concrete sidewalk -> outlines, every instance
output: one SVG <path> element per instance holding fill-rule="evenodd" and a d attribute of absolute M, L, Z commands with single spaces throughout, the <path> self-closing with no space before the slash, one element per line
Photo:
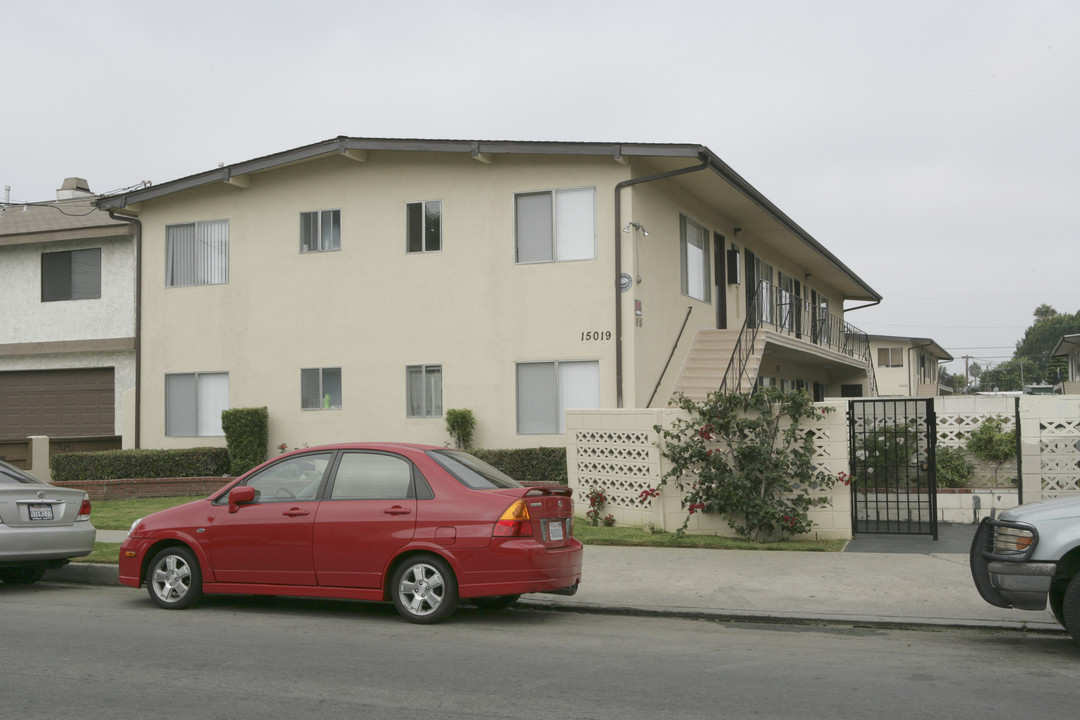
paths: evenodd
<path fill-rule="evenodd" d="M 585 550 L 582 585 L 575 596 L 534 594 L 522 597 L 521 605 L 591 612 L 620 612 L 714 618 L 877 624 L 949 626 L 1022 629 L 1065 633 L 1049 611 L 1033 612 L 997 608 L 984 602 L 972 584 L 965 547 L 960 551 L 975 526 L 960 526 L 936 543 L 929 538 L 887 538 L 889 552 L 865 551 L 884 539 L 855 540 L 843 553 L 589 546 Z M 75 564 L 47 573 L 45 581 L 117 584 L 117 566 Z M 121 542 L 125 532 L 98 531 L 99 542 Z"/>

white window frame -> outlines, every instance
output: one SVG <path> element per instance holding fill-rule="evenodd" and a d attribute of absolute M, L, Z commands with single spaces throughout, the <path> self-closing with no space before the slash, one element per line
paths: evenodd
<path fill-rule="evenodd" d="M 423 201 L 407 202 L 405 206 L 406 216 L 405 220 L 406 232 L 406 254 L 417 254 L 441 252 L 443 248 L 443 203 L 440 199 L 430 201 Z M 420 206 L 421 219 L 420 238 L 421 249 L 411 249 L 411 233 L 413 226 L 410 214 L 410 208 Z M 437 234 L 432 232 L 429 222 L 430 212 L 430 211 L 437 208 L 438 218 Z M 432 234 L 436 235 L 437 247 L 430 247 L 429 239 Z"/>
<path fill-rule="evenodd" d="M 586 186 L 518 193 L 514 194 L 514 251 L 516 264 L 529 264 L 594 260 L 597 256 L 597 221 L 596 190 L 595 186 Z M 538 227 L 525 228 L 524 224 L 529 220 L 528 208 L 522 208 L 528 198 L 539 199 L 548 197 L 550 218 L 544 208 L 531 208 L 537 221 L 547 223 Z M 570 203 L 575 196 L 584 199 L 586 194 L 591 216 L 587 229 L 582 229 L 579 218 L 574 217 L 574 208 Z M 524 242 L 529 242 L 526 253 L 522 252 Z M 536 238 L 527 238 L 534 233 Z M 536 241 L 533 248 L 530 240 Z"/>
<path fill-rule="evenodd" d="M 705 303 L 711 303 L 711 292 L 712 288 L 711 271 L 710 231 L 699 223 L 684 215 L 680 215 L 680 243 L 681 289 L 682 294 Z M 695 235 L 700 241 L 700 247 L 691 241 Z"/>
<path fill-rule="evenodd" d="M 565 434 L 565 413 L 567 409 L 594 409 L 600 407 L 600 377 L 598 360 L 574 360 L 566 361 L 518 362 L 515 368 L 517 435 Z M 550 380 L 555 387 L 525 387 L 523 380 L 523 374 L 532 375 L 524 380 L 535 384 L 540 377 L 536 372 L 550 374 Z M 590 387 L 583 387 L 580 382 L 587 377 Z M 535 407 L 535 403 L 543 403 L 547 406 Z M 578 377 L 570 377 L 577 371 Z"/>
<path fill-rule="evenodd" d="M 884 368 L 900 368 L 904 367 L 904 347 L 891 346 L 889 347 L 882 347 L 878 348 L 878 361 L 877 366 Z M 885 362 L 881 362 L 884 356 Z"/>
<path fill-rule="evenodd" d="M 439 364 L 419 364 L 406 366 L 406 416 L 410 418 L 435 418 L 443 416 L 443 366 Z M 419 403 L 414 403 L 412 378 L 415 370 L 420 372 L 420 394 Z M 438 377 L 437 389 L 433 384 L 436 373 Z M 414 407 L 419 404 L 419 412 L 414 412 Z"/>
<path fill-rule="evenodd" d="M 166 288 L 225 284 L 229 283 L 229 257 L 230 227 L 228 219 L 166 225 L 165 280 Z M 211 237 L 215 229 L 223 230 L 223 237 Z M 191 237 L 182 237 L 181 232 L 190 228 Z"/>
<path fill-rule="evenodd" d="M 343 385 L 341 367 L 328 367 L 326 368 L 301 368 L 301 409 L 306 411 L 329 410 L 340 410 L 343 406 Z M 315 405 L 306 405 L 305 382 L 305 373 L 317 373 L 319 404 Z M 335 405 L 332 391 L 328 394 L 326 386 L 326 371 L 337 371 L 337 396 Z"/>
<path fill-rule="evenodd" d="M 198 372 L 194 373 L 169 373 L 165 375 L 165 435 L 169 437 L 216 437 L 224 435 L 221 420 L 221 411 L 229 408 L 229 374 L 225 372 Z M 176 427 L 177 421 L 172 417 L 175 412 L 182 412 L 189 409 L 194 413 L 194 418 L 182 418 L 182 427 Z M 186 379 L 190 379 L 192 393 L 188 395 L 188 389 L 180 384 Z M 185 426 L 193 426 L 195 432 L 186 432 Z M 188 407 L 176 408 L 176 402 L 181 402 Z"/>
<path fill-rule="evenodd" d="M 299 243 L 301 253 L 312 253 L 336 251 L 340 251 L 341 229 L 341 216 L 340 209 L 321 210 L 300 212 L 300 220 Z M 305 244 L 305 231 L 308 219 L 314 219 L 314 235 L 312 244 Z M 327 220 L 330 224 L 329 238 L 324 238 L 324 230 Z"/>
<path fill-rule="evenodd" d="M 102 251 L 99 247 L 70 250 L 46 252 L 41 253 L 41 302 L 58 302 L 101 298 L 102 274 Z M 46 264 L 53 266 L 53 259 L 63 255 L 68 257 L 66 278 L 66 284 L 59 288 L 46 282 L 57 275 L 54 268 L 47 279 Z M 51 291 L 47 297 L 46 289 L 48 285 Z M 63 297 L 57 290 L 64 290 Z M 91 279 L 90 284 L 85 281 Z"/>

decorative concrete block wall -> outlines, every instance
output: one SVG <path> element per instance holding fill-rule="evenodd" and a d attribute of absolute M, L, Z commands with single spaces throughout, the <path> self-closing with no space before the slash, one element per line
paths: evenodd
<path fill-rule="evenodd" d="M 642 526 L 650 523 L 658 530 L 673 531 L 681 527 L 687 515 L 682 506 L 682 494 L 672 482 L 666 485 L 657 497 L 641 499 L 641 491 L 656 487 L 669 468 L 661 453 L 659 434 L 654 429 L 657 425 L 668 427 L 683 411 L 670 409 L 628 409 L 624 410 L 573 410 L 566 413 L 568 473 L 570 487 L 575 489 L 579 515 L 587 508 L 586 496 L 593 487 L 599 488 L 608 499 L 602 513 L 612 514 L 619 525 Z M 848 472 L 846 402 L 818 403 L 819 408 L 834 408 L 806 430 L 814 435 L 817 461 L 830 473 Z M 849 487 L 838 483 L 831 493 L 828 507 L 810 512 L 816 527 L 808 537 L 851 538 L 851 504 Z M 702 534 L 735 535 L 724 518 L 714 513 L 691 515 L 687 531 Z"/>

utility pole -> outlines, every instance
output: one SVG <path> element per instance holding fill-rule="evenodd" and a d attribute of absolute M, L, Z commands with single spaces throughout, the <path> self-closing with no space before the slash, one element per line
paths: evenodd
<path fill-rule="evenodd" d="M 969 368 L 968 362 L 973 358 L 969 355 L 962 356 L 965 363 L 965 369 L 964 378 L 965 382 L 964 387 L 966 393 L 969 386 L 968 368 Z"/>

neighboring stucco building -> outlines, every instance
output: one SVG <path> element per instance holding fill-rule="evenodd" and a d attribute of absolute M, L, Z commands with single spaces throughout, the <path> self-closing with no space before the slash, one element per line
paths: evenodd
<path fill-rule="evenodd" d="M 924 397 L 951 394 L 951 390 L 939 384 L 939 365 L 955 359 L 930 338 L 922 338 L 869 335 L 874 363 L 879 395 L 883 397 Z"/>
<path fill-rule="evenodd" d="M 1058 383 L 1055 387 L 1055 392 L 1069 394 L 1080 394 L 1080 334 L 1070 334 L 1062 337 L 1055 347 L 1051 354 L 1052 357 L 1065 356 L 1068 360 L 1068 379 Z"/>
<path fill-rule="evenodd" d="M 738 340 L 747 351 L 725 387 L 774 384 L 805 388 L 817 395 L 874 394 L 866 335 L 843 322 L 844 301 L 878 303 L 881 296 L 703 146 L 362 139 L 341 137 L 100 200 L 99 206 L 138 218 L 141 228 L 140 426 L 142 447 L 201 445 L 220 435 L 220 409 L 264 405 L 270 410 L 271 446 L 380 438 L 445 444 L 444 408 L 469 408 L 477 416 L 476 444 L 485 447 L 563 445 L 565 408 L 662 407 L 676 390 L 699 395 L 722 384 Z"/>
<path fill-rule="evenodd" d="M 114 436 L 122 434 L 122 395 L 135 387 L 135 230 L 130 222 L 115 220 L 92 204 L 96 197 L 81 178 L 67 178 L 52 201 L 0 206 L 0 439 L 24 439 L 32 434 L 56 437 Z"/>

